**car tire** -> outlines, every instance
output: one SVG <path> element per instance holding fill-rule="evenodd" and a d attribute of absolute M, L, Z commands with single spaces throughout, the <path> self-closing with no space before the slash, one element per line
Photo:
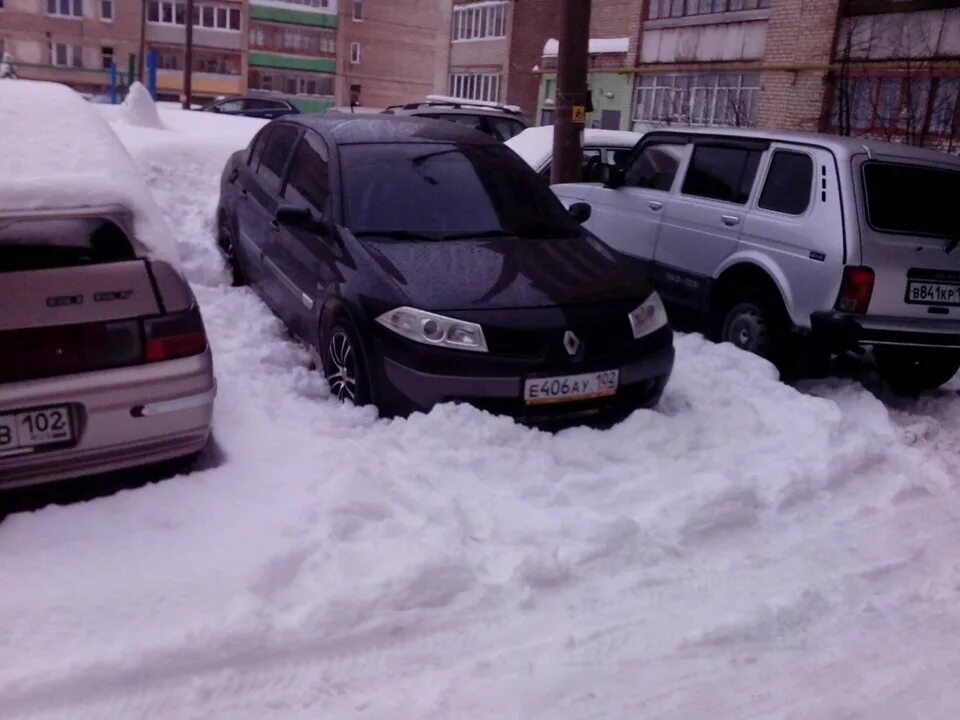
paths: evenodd
<path fill-rule="evenodd" d="M 960 369 L 960 353 L 952 351 L 920 350 L 885 346 L 874 348 L 874 357 L 880 376 L 894 393 L 901 395 L 912 396 L 938 388 L 952 379 Z"/>
<path fill-rule="evenodd" d="M 761 291 L 750 288 L 741 288 L 729 294 L 727 302 L 722 305 L 719 314 L 719 327 L 717 338 L 720 342 L 729 342 L 741 349 L 755 354 L 769 360 L 780 368 L 783 358 L 783 347 L 786 334 L 786 324 L 783 311 L 777 302 Z"/>
<path fill-rule="evenodd" d="M 242 266 L 242 261 L 240 255 L 237 250 L 232 231 L 230 229 L 229 224 L 225 219 L 221 221 L 218 233 L 218 245 L 225 260 L 229 271 L 231 275 L 231 282 L 233 287 L 240 287 L 248 284 L 247 275 Z"/>
<path fill-rule="evenodd" d="M 329 386 L 331 395 L 343 402 L 350 402 L 359 406 L 370 404 L 372 400 L 369 377 L 367 373 L 362 350 L 357 334 L 349 323 L 339 319 L 324 336 L 320 353 L 324 376 Z"/>

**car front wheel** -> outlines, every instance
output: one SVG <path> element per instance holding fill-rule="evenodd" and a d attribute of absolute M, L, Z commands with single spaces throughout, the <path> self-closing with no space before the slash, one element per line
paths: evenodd
<path fill-rule="evenodd" d="M 921 350 L 892 347 L 875 347 L 874 356 L 880 375 L 894 393 L 905 395 L 915 395 L 938 388 L 952 379 L 960 370 L 960 353 L 949 351 Z"/>
<path fill-rule="evenodd" d="M 353 329 L 343 322 L 337 322 L 326 335 L 322 352 L 323 370 L 332 395 L 341 401 L 361 405 L 367 405 L 371 399 L 368 380 L 359 342 Z"/>
<path fill-rule="evenodd" d="M 233 287 L 238 287 L 246 285 L 248 281 L 247 276 L 242 266 L 242 262 L 237 250 L 235 242 L 228 222 L 223 221 L 220 226 L 218 236 L 218 244 L 231 274 L 231 279 Z"/>

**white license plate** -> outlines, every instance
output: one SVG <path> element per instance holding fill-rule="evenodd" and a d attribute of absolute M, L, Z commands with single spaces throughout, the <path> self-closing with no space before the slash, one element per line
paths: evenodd
<path fill-rule="evenodd" d="M 924 281 L 908 281 L 906 302 L 913 304 L 936 305 L 955 305 L 960 306 L 960 285 L 955 284 Z"/>
<path fill-rule="evenodd" d="M 68 406 L 56 406 L 0 415 L 0 456 L 30 452 L 47 445 L 73 442 L 74 436 Z"/>
<path fill-rule="evenodd" d="M 524 387 L 524 400 L 527 405 L 533 405 L 593 399 L 614 396 L 618 388 L 619 370 L 606 371 L 566 376 L 526 379 Z"/>

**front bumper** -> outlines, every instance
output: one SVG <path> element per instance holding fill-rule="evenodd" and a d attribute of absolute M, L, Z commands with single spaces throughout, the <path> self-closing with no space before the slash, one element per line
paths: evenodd
<path fill-rule="evenodd" d="M 491 373 L 483 373 L 477 362 L 471 363 L 470 372 L 437 372 L 414 366 L 394 357 L 384 356 L 382 360 L 383 378 L 389 391 L 398 396 L 399 403 L 425 412 L 437 404 L 447 402 L 466 402 L 484 410 L 513 417 L 522 422 L 541 425 L 556 422 L 602 422 L 619 419 L 636 409 L 653 407 L 659 401 L 672 371 L 675 354 L 672 344 L 667 343 L 654 351 L 626 359 L 594 359 L 579 365 L 565 364 L 560 366 L 514 367 L 512 373 L 499 362 L 491 362 Z M 523 399 L 524 380 L 531 378 L 597 372 L 619 368 L 619 385 L 616 395 L 603 399 L 575 401 L 546 405 L 527 406 Z"/>
<path fill-rule="evenodd" d="M 216 386 L 209 347 L 204 354 L 172 361 L 0 385 L 0 413 L 45 406 L 64 405 L 69 406 L 76 437 L 73 446 L 0 458 L 0 489 L 18 487 L 153 464 L 188 456 L 203 450 L 209 436 Z"/>
<path fill-rule="evenodd" d="M 857 317 L 835 312 L 818 312 L 811 315 L 811 330 L 814 341 L 835 352 L 843 352 L 861 347 L 882 345 L 889 346 L 960 350 L 960 323 L 953 321 L 924 322 L 890 318 Z"/>

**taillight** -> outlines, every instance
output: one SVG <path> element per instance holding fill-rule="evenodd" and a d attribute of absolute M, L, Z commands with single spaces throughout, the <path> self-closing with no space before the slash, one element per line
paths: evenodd
<path fill-rule="evenodd" d="M 207 348 L 207 340 L 199 310 L 195 305 L 190 310 L 144 321 L 145 355 L 146 362 L 158 362 L 202 354 Z"/>
<path fill-rule="evenodd" d="M 867 267 L 846 267 L 844 270 L 843 279 L 839 295 L 835 307 L 839 311 L 857 314 L 866 314 L 869 305 L 874 287 L 875 277 L 874 271 Z"/>

